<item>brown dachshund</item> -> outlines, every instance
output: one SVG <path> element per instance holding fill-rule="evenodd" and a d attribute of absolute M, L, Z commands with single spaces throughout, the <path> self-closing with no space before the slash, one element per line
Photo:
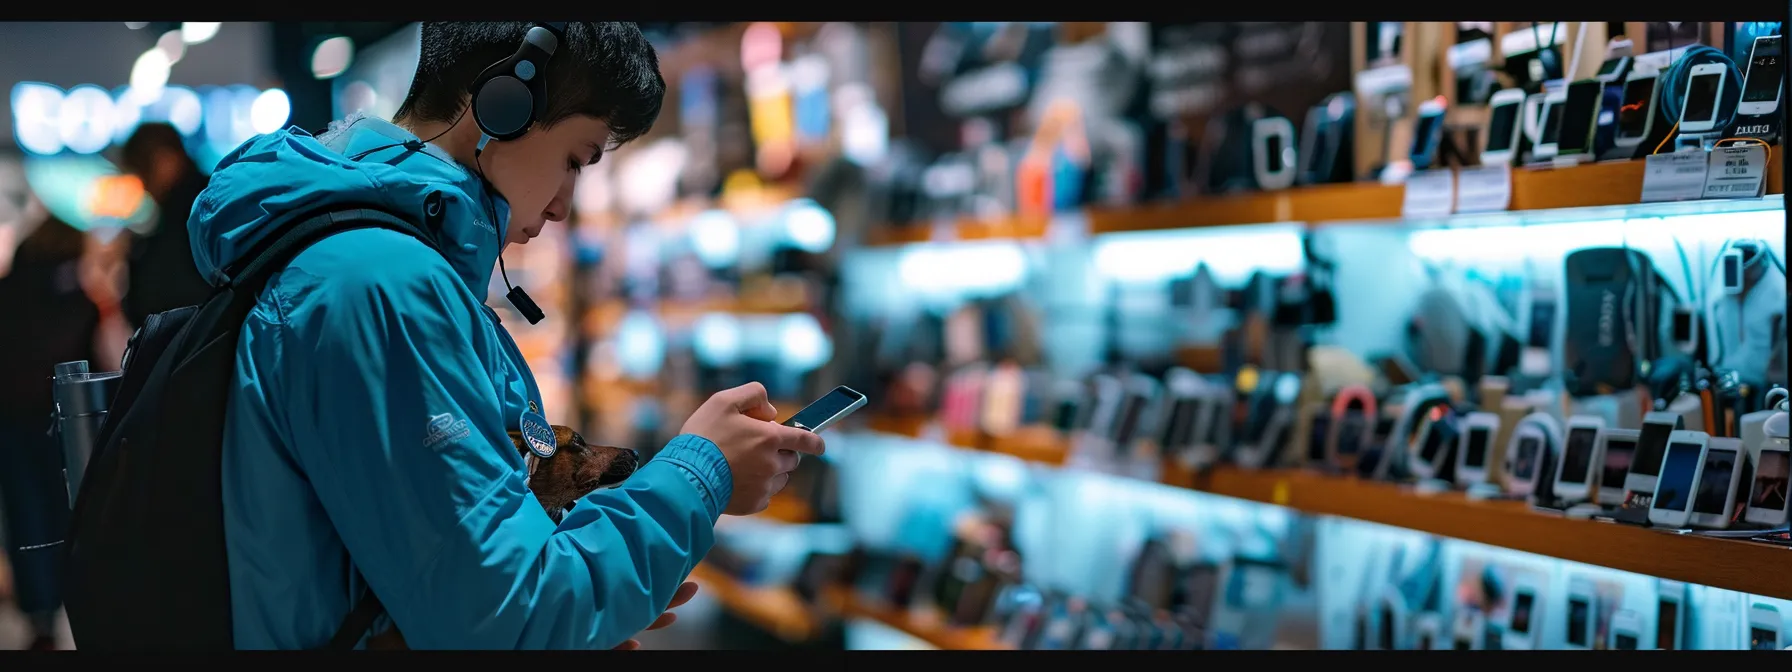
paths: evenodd
<path fill-rule="evenodd" d="M 581 435 L 566 426 L 552 425 L 558 447 L 553 455 L 534 464 L 528 485 L 549 515 L 557 521 L 564 511 L 571 508 L 579 499 L 600 488 L 613 486 L 627 479 L 639 465 L 639 454 L 634 450 L 605 446 L 588 445 Z M 405 650 L 409 648 L 395 623 L 393 627 L 369 639 L 368 650 Z M 512 431 L 509 436 L 527 463 L 534 455 L 526 446 L 520 432 Z"/>

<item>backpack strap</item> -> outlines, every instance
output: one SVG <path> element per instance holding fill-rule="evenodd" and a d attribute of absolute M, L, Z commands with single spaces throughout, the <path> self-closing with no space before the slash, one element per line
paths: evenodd
<path fill-rule="evenodd" d="M 336 234 L 358 229 L 377 228 L 392 230 L 412 236 L 440 254 L 441 250 L 434 237 L 441 211 L 440 207 L 425 207 L 428 229 L 380 209 L 361 207 L 349 207 L 327 211 L 285 226 L 275 234 L 268 236 L 224 271 L 227 287 L 239 290 L 238 300 L 253 301 L 273 273 L 284 268 L 296 256 L 311 245 Z M 327 646 L 331 650 L 353 650 L 385 609 L 370 586 L 363 590 L 361 598 L 343 621 Z M 438 196 L 432 194 L 431 205 Z"/>

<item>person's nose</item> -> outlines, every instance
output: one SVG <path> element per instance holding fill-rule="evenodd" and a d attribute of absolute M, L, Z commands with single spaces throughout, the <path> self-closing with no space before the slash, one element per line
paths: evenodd
<path fill-rule="evenodd" d="M 555 195 L 543 210 L 544 219 L 553 222 L 564 222 L 570 214 L 570 204 L 572 199 L 575 181 L 570 177 L 564 181 Z"/>

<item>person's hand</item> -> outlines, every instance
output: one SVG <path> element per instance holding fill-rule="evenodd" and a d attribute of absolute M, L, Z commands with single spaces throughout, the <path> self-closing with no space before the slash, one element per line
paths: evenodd
<path fill-rule="evenodd" d="M 764 387 L 758 383 L 749 384 L 718 392 L 702 404 L 683 425 L 681 432 L 702 437 L 717 445 L 725 456 L 732 474 L 733 492 L 723 512 L 732 515 L 750 515 L 765 510 L 772 496 L 782 489 L 797 466 L 801 454 L 821 455 L 824 450 L 823 441 L 815 433 L 775 423 L 776 410 L 769 402 Z"/>
<path fill-rule="evenodd" d="M 674 623 L 677 619 L 676 614 L 671 611 L 689 601 L 698 591 L 698 584 L 687 581 L 681 585 L 664 612 L 650 625 L 645 629 L 650 631 L 664 628 Z M 641 644 L 637 639 L 630 639 L 613 648 L 617 650 L 634 650 L 640 648 Z"/>

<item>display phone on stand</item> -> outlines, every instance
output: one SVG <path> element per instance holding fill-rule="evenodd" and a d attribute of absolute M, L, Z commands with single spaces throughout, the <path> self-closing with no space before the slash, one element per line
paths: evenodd
<path fill-rule="evenodd" d="M 1566 622 L 1564 637 L 1565 648 L 1577 650 L 1591 649 L 1595 635 L 1595 594 L 1593 582 L 1584 577 L 1573 577 L 1570 581 L 1568 587 Z"/>
<path fill-rule="evenodd" d="M 1696 486 L 1690 525 L 1699 528 L 1719 530 L 1728 528 L 1736 515 L 1735 505 L 1739 488 L 1747 488 L 1743 484 L 1748 478 L 1748 455 L 1740 439 L 1729 437 L 1710 437 L 1704 454 L 1700 480 Z"/>
<path fill-rule="evenodd" d="M 1505 650 L 1528 650 L 1534 648 L 1538 638 L 1536 634 L 1542 621 L 1543 610 L 1540 608 L 1541 584 L 1530 576 L 1521 576 L 1514 584 L 1509 615 L 1509 621 L 1502 637 L 1501 648 Z"/>
<path fill-rule="evenodd" d="M 1685 528 L 1691 523 L 1695 487 L 1700 481 L 1704 467 L 1704 459 L 1709 437 L 1703 432 L 1675 431 L 1670 434 L 1667 449 L 1649 512 L 1649 521 L 1652 525 L 1669 528 Z"/>
<path fill-rule="evenodd" d="M 1702 137 L 1717 130 L 1719 122 L 1719 108 L 1726 82 L 1728 63 L 1705 63 L 1691 67 L 1682 102 L 1681 116 L 1678 122 L 1677 150 L 1702 146 Z"/>
<path fill-rule="evenodd" d="M 1670 434 L 1682 427 L 1682 418 L 1678 413 L 1655 411 L 1647 414 L 1638 436 L 1629 471 L 1622 485 L 1626 492 L 1624 506 L 1647 510 L 1650 506 L 1662 468 Z"/>
<path fill-rule="evenodd" d="M 1684 635 L 1686 631 L 1688 586 L 1681 582 L 1661 579 L 1658 590 L 1658 610 L 1656 644 L 1655 648 L 1665 650 L 1676 650 L 1684 648 Z"/>
<path fill-rule="evenodd" d="M 1759 451 L 1744 520 L 1749 523 L 1778 529 L 1788 524 L 1788 476 L 1792 471 L 1792 448 L 1785 437 L 1773 437 L 1766 440 Z"/>
<path fill-rule="evenodd" d="M 865 405 L 867 401 L 866 396 L 846 386 L 838 386 L 828 393 L 797 412 L 782 424 L 814 433 L 818 433 L 830 427 Z"/>
<path fill-rule="evenodd" d="M 1569 421 L 1564 445 L 1561 451 L 1552 494 L 1565 505 L 1579 504 L 1591 500 L 1591 487 L 1596 476 L 1595 471 L 1599 463 L 1599 436 L 1605 427 L 1603 418 L 1596 416 L 1573 416 Z"/>
<path fill-rule="evenodd" d="M 1596 486 L 1596 503 L 1603 508 L 1613 508 L 1623 506 L 1625 502 L 1625 484 L 1632 465 L 1639 434 L 1638 430 L 1618 428 L 1605 428 L 1599 438 L 1601 445 L 1598 451 L 1600 464 L 1599 480 Z"/>
<path fill-rule="evenodd" d="M 1777 112 L 1783 92 L 1782 76 L 1784 67 L 1781 51 L 1782 35 L 1769 35 L 1756 38 L 1751 48 L 1750 59 L 1746 70 L 1743 90 L 1736 114 L 1743 116 L 1759 116 Z"/>
<path fill-rule="evenodd" d="M 1608 650 L 1635 650 L 1639 648 L 1640 636 L 1642 625 L 1640 616 L 1634 612 L 1626 610 L 1622 610 L 1613 614 L 1608 636 Z"/>
<path fill-rule="evenodd" d="M 1772 605 L 1763 603 L 1756 603 L 1751 606 L 1749 617 L 1750 638 L 1749 650 L 1779 650 L 1781 617 L 1777 608 Z"/>

